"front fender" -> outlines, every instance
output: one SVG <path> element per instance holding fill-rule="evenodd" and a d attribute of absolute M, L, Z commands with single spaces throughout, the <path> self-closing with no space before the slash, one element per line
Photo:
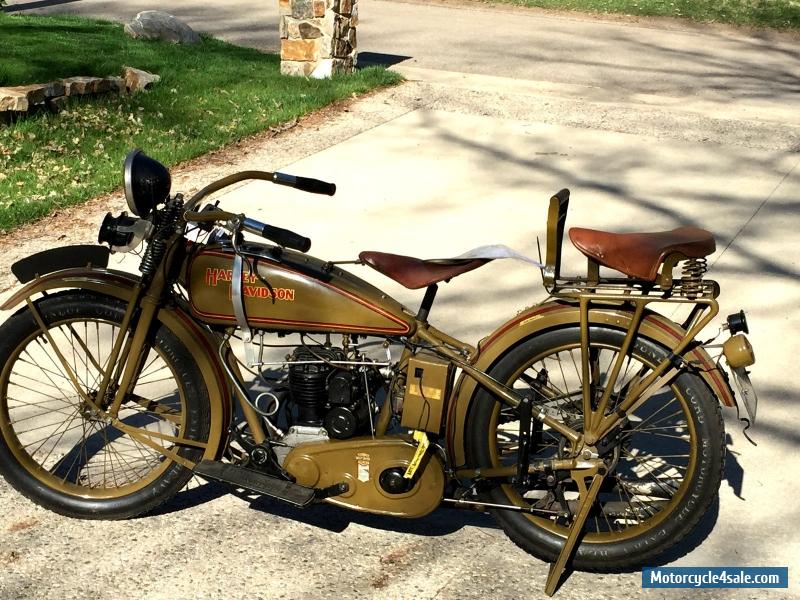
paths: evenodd
<path fill-rule="evenodd" d="M 230 417 L 230 390 L 211 337 L 205 330 L 198 326 L 185 311 L 177 307 L 165 307 L 158 312 L 157 319 L 181 340 L 199 366 L 209 394 L 210 404 L 210 428 L 209 443 L 203 459 L 216 459 L 223 450 Z M 140 282 L 139 276 L 114 270 L 85 268 L 73 268 L 54 272 L 37 278 L 29 282 L 0 306 L 0 310 L 9 310 L 31 297 L 47 291 L 62 289 L 78 289 L 89 290 L 129 302 L 134 294 L 134 289 Z"/>
<path fill-rule="evenodd" d="M 579 326 L 580 318 L 578 306 L 555 301 L 527 309 L 503 325 L 479 343 L 477 353 L 471 364 L 483 372 L 488 372 L 497 361 L 511 348 L 523 340 L 548 330 L 571 326 Z M 466 423 L 470 406 L 478 386 L 474 379 L 461 373 L 448 405 L 447 430 L 448 449 L 454 465 L 464 465 L 466 460 L 464 442 Z M 733 393 L 725 375 L 702 347 L 698 346 L 684 353 L 684 358 L 698 367 L 698 373 L 715 397 L 724 405 L 730 407 L 736 406 Z M 680 325 L 656 313 L 646 311 L 639 329 L 640 335 L 668 348 L 673 348 L 686 332 Z M 589 312 L 589 323 L 627 331 L 632 321 L 633 311 L 620 306 L 591 308 Z"/>

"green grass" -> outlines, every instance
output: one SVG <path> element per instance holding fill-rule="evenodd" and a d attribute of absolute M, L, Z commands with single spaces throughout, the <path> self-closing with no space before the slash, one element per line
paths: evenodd
<path fill-rule="evenodd" d="M 43 216 L 54 209 L 76 204 L 121 186 L 121 163 L 129 148 L 138 147 L 169 166 L 281 123 L 286 122 L 340 99 L 399 82 L 401 76 L 376 67 L 323 81 L 279 76 L 279 57 L 205 38 L 201 45 L 184 46 L 133 40 L 123 34 L 121 25 L 81 18 L 8 15 L 0 12 L 0 86 L 40 83 L 74 75 L 119 75 L 124 64 L 159 74 L 162 80 L 150 90 L 124 98 L 117 95 L 71 99 L 65 111 L 57 115 L 40 113 L 0 127 L 0 230 L 6 231 Z"/>
<path fill-rule="evenodd" d="M 800 29 L 800 0 L 483 0 L 487 2 L 511 4 L 530 7 L 606 13 L 620 13 L 637 16 L 657 16 L 685 18 L 702 22 L 715 22 L 761 28 Z"/>

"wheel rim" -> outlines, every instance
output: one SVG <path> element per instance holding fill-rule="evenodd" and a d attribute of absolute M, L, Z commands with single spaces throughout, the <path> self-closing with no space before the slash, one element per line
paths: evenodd
<path fill-rule="evenodd" d="M 9 449 L 25 470 L 49 488 L 84 498 L 105 499 L 129 495 L 148 486 L 174 464 L 172 460 L 110 424 L 108 420 L 91 416 L 87 406 L 75 388 L 44 333 L 38 330 L 19 344 L 6 364 L 0 377 L 0 428 Z M 124 423 L 147 431 L 179 437 L 186 427 L 186 400 L 179 378 L 160 350 L 152 348 L 147 356 L 133 392 L 120 408 L 118 419 Z M 107 370 L 111 349 L 120 332 L 118 324 L 104 319 L 73 318 L 56 321 L 48 326 L 50 335 L 83 388 L 90 395 L 96 390 L 102 377 L 98 365 Z M 173 443 L 159 440 L 165 449 L 174 448 Z"/>
<path fill-rule="evenodd" d="M 683 498 L 692 479 L 698 458 L 696 432 L 687 401 L 674 386 L 659 390 L 633 413 L 630 424 L 623 430 L 624 440 L 585 526 L 583 541 L 587 543 L 605 543 L 625 540 L 657 527 Z M 582 429 L 582 411 L 580 345 L 578 341 L 549 349 L 538 355 L 517 370 L 508 381 L 521 393 L 530 392 L 532 379 L 544 368 L 550 377 L 544 390 L 549 400 L 534 405 L 534 412 L 542 405 L 550 415 L 566 420 L 573 428 Z M 516 442 L 519 432 L 519 424 L 511 410 L 495 404 L 489 427 L 489 453 L 493 466 L 516 464 Z M 506 483 L 501 487 L 509 500 L 519 506 L 561 510 L 561 506 L 551 494 L 522 489 Z M 563 437 L 543 426 L 539 443 L 531 448 L 531 460 L 556 457 L 564 444 Z M 614 388 L 613 399 L 645 368 L 653 368 L 653 363 L 638 355 L 633 358 L 629 352 Z M 617 355 L 617 347 L 611 344 L 592 343 L 592 352 L 596 359 L 596 381 L 601 383 Z M 568 535 L 568 521 L 562 517 L 525 514 L 535 524 L 563 537 Z M 574 514 L 578 498 L 575 484 L 566 483 L 565 498 Z M 596 398 L 602 393 L 602 386 L 597 385 Z M 611 402 L 606 415 L 614 406 Z"/>

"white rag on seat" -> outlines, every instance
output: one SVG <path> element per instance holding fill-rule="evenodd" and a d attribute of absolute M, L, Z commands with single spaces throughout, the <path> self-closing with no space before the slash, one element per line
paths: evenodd
<path fill-rule="evenodd" d="M 526 262 L 538 268 L 544 268 L 540 262 L 522 254 L 505 245 L 497 244 L 477 247 L 451 259 L 441 259 L 444 260 L 479 259 L 488 259 L 492 260 L 501 259 L 514 259 Z"/>

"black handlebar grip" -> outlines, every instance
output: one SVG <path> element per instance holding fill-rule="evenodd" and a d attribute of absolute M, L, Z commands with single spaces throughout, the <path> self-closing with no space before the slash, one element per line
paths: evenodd
<path fill-rule="evenodd" d="M 336 184 L 331 183 L 316 179 L 303 177 L 297 177 L 297 181 L 296 188 L 300 190 L 312 193 L 333 196 L 336 192 Z"/>
<path fill-rule="evenodd" d="M 300 251 L 306 253 L 311 247 L 311 239 L 286 229 L 276 227 L 269 225 L 265 225 L 263 236 L 277 243 L 282 246 Z"/>
<path fill-rule="evenodd" d="M 277 172 L 273 174 L 273 182 L 281 185 L 285 185 L 303 191 L 318 194 L 333 196 L 337 190 L 335 184 L 316 179 L 285 174 Z"/>

